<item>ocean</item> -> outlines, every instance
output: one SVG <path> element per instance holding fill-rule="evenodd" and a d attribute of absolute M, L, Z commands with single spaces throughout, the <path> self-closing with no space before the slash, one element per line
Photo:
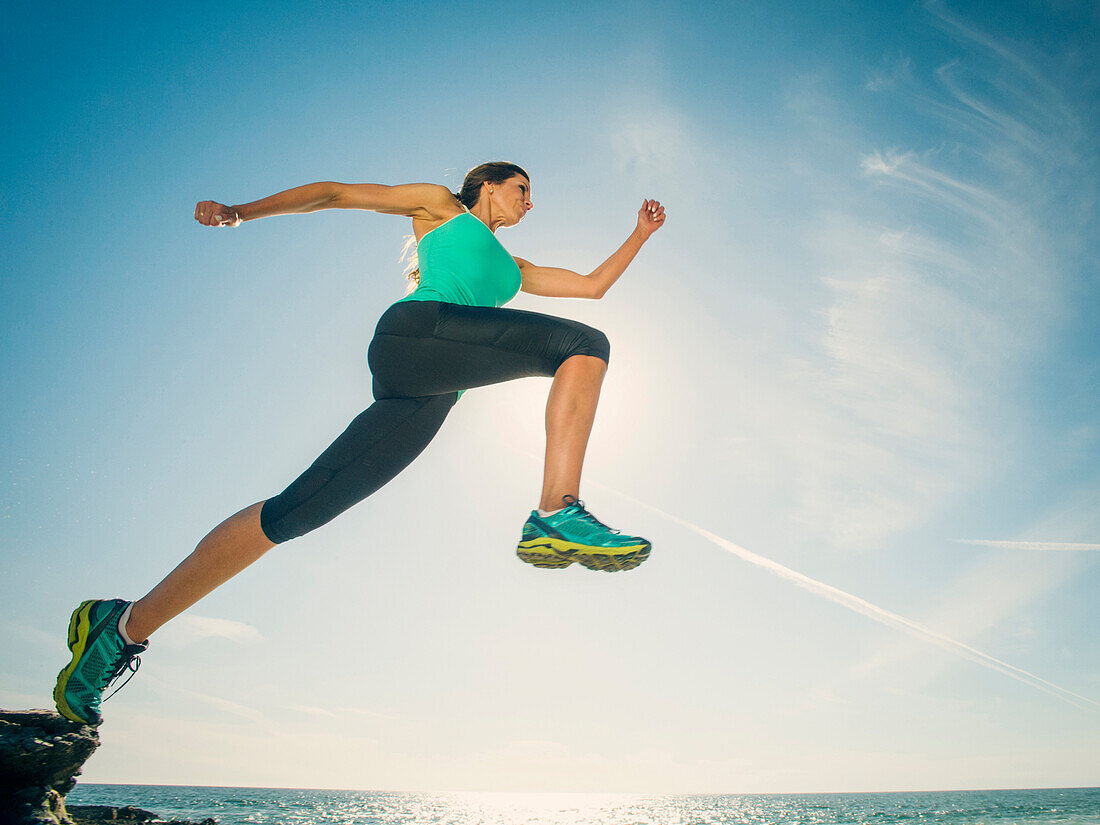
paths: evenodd
<path fill-rule="evenodd" d="M 889 825 L 896 823 L 950 823 L 957 825 L 1044 825 L 1055 822 L 1070 825 L 1100 825 L 1100 788 L 883 793 L 756 795 L 665 795 L 466 793 L 449 794 L 210 787 L 79 784 L 67 798 L 68 804 L 132 805 L 155 812 L 166 819 L 200 820 L 213 816 L 221 825 L 342 823 L 348 825 L 642 825 Z"/>

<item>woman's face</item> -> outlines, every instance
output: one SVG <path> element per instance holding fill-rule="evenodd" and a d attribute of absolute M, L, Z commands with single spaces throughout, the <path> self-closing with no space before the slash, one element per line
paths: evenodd
<path fill-rule="evenodd" d="M 513 226 L 519 223 L 532 207 L 530 180 L 518 174 L 500 183 L 485 183 L 489 191 L 493 214 L 504 218 L 503 226 Z"/>

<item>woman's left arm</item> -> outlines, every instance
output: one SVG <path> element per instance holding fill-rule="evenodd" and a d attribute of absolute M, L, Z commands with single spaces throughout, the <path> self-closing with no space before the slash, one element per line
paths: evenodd
<path fill-rule="evenodd" d="M 537 266 L 523 259 L 515 258 L 520 268 L 522 280 L 521 291 L 547 297 L 601 298 L 623 273 L 648 238 L 663 225 L 665 218 L 664 207 L 655 200 L 646 200 L 639 211 L 637 226 L 626 241 L 605 261 L 587 276 L 565 269 Z"/>

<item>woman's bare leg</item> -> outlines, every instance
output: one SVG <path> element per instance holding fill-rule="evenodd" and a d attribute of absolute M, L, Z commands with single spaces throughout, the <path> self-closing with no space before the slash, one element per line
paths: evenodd
<path fill-rule="evenodd" d="M 263 532 L 260 526 L 261 502 L 250 506 L 225 520 L 200 541 L 195 550 L 145 596 L 134 604 L 126 626 L 127 635 L 136 642 L 143 641 L 157 629 L 258 559 L 274 545 Z"/>
<path fill-rule="evenodd" d="M 556 510 L 563 506 L 562 496 L 578 497 L 583 462 L 607 365 L 603 359 L 594 356 L 578 355 L 567 359 L 556 371 L 548 398 L 546 410 L 546 426 L 547 438 L 543 487 L 539 508 L 545 510 Z"/>

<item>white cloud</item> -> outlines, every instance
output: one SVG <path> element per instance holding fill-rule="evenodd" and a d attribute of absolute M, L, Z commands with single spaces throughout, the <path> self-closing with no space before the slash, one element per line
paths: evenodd
<path fill-rule="evenodd" d="M 698 202 L 700 195 L 697 180 L 705 179 L 711 192 L 730 192 L 735 189 L 738 175 L 743 172 L 736 149 L 728 144 L 729 136 L 722 136 L 722 142 L 716 142 L 712 135 L 697 124 L 685 109 L 647 89 L 622 91 L 613 96 L 614 102 L 609 104 L 605 133 L 614 170 L 659 188 L 660 198 L 667 202 L 679 199 L 686 204 Z"/>
<path fill-rule="evenodd" d="M 287 705 L 282 708 L 289 711 L 310 715 L 335 718 L 336 714 L 332 711 L 324 708 L 304 705 Z"/>
<path fill-rule="evenodd" d="M 615 165 L 618 170 L 666 171 L 670 168 L 675 168 L 686 160 L 696 158 L 695 142 L 689 133 L 689 127 L 681 113 L 652 100 L 647 105 L 624 107 L 612 120 L 610 135 Z"/>
<path fill-rule="evenodd" d="M 922 88 L 916 67 L 904 60 L 895 72 L 870 83 L 871 90 L 921 101 L 943 125 L 931 145 L 882 148 L 856 158 L 864 177 L 881 185 L 861 193 L 847 194 L 848 182 L 821 167 L 811 173 L 815 189 L 836 191 L 835 205 L 818 217 L 806 240 L 827 296 L 818 313 L 823 322 L 819 342 L 825 361 L 807 358 L 800 406 L 816 426 L 788 433 L 789 461 L 798 486 L 793 499 L 800 518 L 840 544 L 869 546 L 924 519 L 1010 457 L 998 451 L 989 422 L 996 420 L 1001 429 L 1026 425 L 1015 417 L 1019 401 L 1004 397 L 1014 378 L 1056 324 L 1065 299 L 1062 287 L 1066 259 L 1075 254 L 1047 230 L 1061 219 L 1050 207 L 1062 196 L 1060 179 L 1047 174 L 1054 163 L 1069 163 L 1078 126 L 1074 114 L 1039 71 L 1013 51 L 952 18 L 936 3 L 928 9 L 952 34 L 982 47 L 964 63 L 941 66 L 929 88 Z M 853 127 L 839 110 L 823 120 L 820 106 L 807 122 L 819 134 L 848 134 Z"/>
<path fill-rule="evenodd" d="M 1001 166 L 1003 171 L 1021 175 L 1030 163 L 1063 164 L 1076 162 L 1079 144 L 1088 134 L 1062 87 L 1047 77 L 1025 54 L 1022 46 L 998 40 L 965 23 L 935 0 L 924 3 L 932 22 L 962 45 L 961 57 L 946 62 L 934 71 L 935 84 L 925 86 L 916 71 L 886 72 L 872 79 L 867 88 L 903 94 L 919 108 L 936 115 L 943 123 L 964 131 L 968 139 L 967 149 L 982 161 Z"/>
<path fill-rule="evenodd" d="M 844 547 L 870 547 L 917 523 L 962 485 L 972 482 L 988 447 L 981 425 L 982 392 L 989 378 L 985 354 L 1006 352 L 995 343 L 1010 333 L 989 324 L 988 313 L 974 306 L 950 281 L 915 256 L 943 261 L 964 255 L 924 234 L 885 231 L 840 213 L 822 216 L 811 239 L 828 301 L 818 313 L 822 322 L 818 357 L 804 365 L 799 386 L 801 406 L 814 425 L 788 439 L 789 460 L 800 467 L 796 500 L 802 520 Z"/>
<path fill-rule="evenodd" d="M 864 88 L 871 92 L 880 92 L 890 89 L 911 76 L 913 70 L 911 58 L 900 56 L 888 62 L 884 69 L 873 74 L 865 84 Z"/>
<path fill-rule="evenodd" d="M 925 7 L 946 31 L 967 43 L 979 46 L 1003 71 L 996 76 L 990 78 L 995 88 L 1009 91 L 1018 105 L 1026 109 L 1033 118 L 1060 122 L 1064 125 L 1077 124 L 1077 118 L 1059 86 L 1052 82 L 1016 49 L 968 25 L 955 15 L 951 14 L 939 0 L 926 0 Z M 1057 139 L 1059 135 L 1049 135 L 1047 139 Z"/>
<path fill-rule="evenodd" d="M 255 708 L 243 705 L 208 693 L 187 689 L 147 674 L 142 674 L 142 680 L 162 691 L 172 692 L 210 706 L 229 714 L 241 717 L 260 724 L 271 725 L 271 720 L 263 713 Z"/>
<path fill-rule="evenodd" d="M 346 714 L 376 718 L 378 719 L 389 718 L 389 714 L 367 708 L 359 707 L 338 707 L 334 709 L 336 713 L 342 715 Z"/>
<path fill-rule="evenodd" d="M 192 644 L 207 638 L 220 638 L 243 643 L 258 641 L 263 637 L 257 628 L 244 622 L 185 613 L 179 616 L 159 630 L 156 634 L 156 642 L 158 646 L 179 647 Z"/>
<path fill-rule="evenodd" d="M 892 150 L 885 152 L 875 152 L 860 159 L 860 166 L 866 172 L 872 174 L 894 174 L 901 165 L 909 159 L 909 153 L 899 153 Z"/>

